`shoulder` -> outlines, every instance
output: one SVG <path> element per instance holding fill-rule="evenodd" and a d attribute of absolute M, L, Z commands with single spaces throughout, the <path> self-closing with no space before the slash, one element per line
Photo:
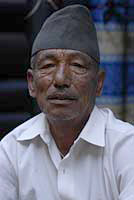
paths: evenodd
<path fill-rule="evenodd" d="M 134 126 L 131 124 L 127 122 L 125 122 L 116 118 L 113 113 L 110 109 L 104 108 L 105 109 L 100 109 L 100 112 L 107 117 L 104 118 L 106 119 L 105 126 L 105 150 L 110 152 L 111 154 L 114 153 L 115 153 L 116 155 L 117 151 L 121 151 L 123 149 L 127 148 L 132 150 L 132 148 L 134 153 Z"/>
<path fill-rule="evenodd" d="M 5 136 L 0 142 L 0 167 L 2 163 L 12 163 L 17 170 L 16 161 L 18 153 L 19 150 L 20 152 L 21 146 L 21 142 L 20 144 L 19 138 L 23 136 L 23 135 L 27 135 L 28 138 L 32 137 L 31 134 L 33 132 L 30 132 L 31 128 L 35 126 L 39 122 L 43 115 L 43 113 L 40 114 L 28 120 L 14 129 Z"/>
<path fill-rule="evenodd" d="M 120 141 L 131 137 L 133 138 L 134 136 L 134 126 L 131 124 L 127 122 L 125 122 L 121 120 L 116 118 L 113 113 L 110 109 L 104 109 L 107 114 L 106 131 L 106 139 L 111 141 L 112 143 L 116 142 L 115 143 Z M 103 110 L 102 112 L 104 112 Z"/>
<path fill-rule="evenodd" d="M 43 113 L 41 113 L 28 120 L 22 124 L 18 126 L 6 135 L 0 142 L 0 148 L 4 148 L 5 150 L 12 149 L 10 148 L 15 149 L 15 147 L 17 144 L 17 139 L 26 132 L 26 131 L 40 120 L 40 118 L 42 118 Z"/>
<path fill-rule="evenodd" d="M 104 113 L 106 117 L 105 136 L 105 143 L 103 159 L 104 163 L 103 164 L 105 173 L 105 177 L 108 177 L 110 185 L 110 187 L 112 183 L 112 189 L 115 194 L 117 193 L 118 197 L 129 197 L 134 195 L 133 188 L 132 190 L 132 185 L 134 185 L 134 126 L 126 122 L 124 122 L 116 118 L 112 112 L 108 109 L 100 110 L 104 116 Z M 118 192 L 117 190 L 118 187 Z"/>

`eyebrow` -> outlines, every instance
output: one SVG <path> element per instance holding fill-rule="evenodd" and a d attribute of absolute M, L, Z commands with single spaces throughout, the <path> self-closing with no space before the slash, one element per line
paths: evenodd
<path fill-rule="evenodd" d="M 43 62 L 46 60 L 51 60 L 49 59 L 53 60 L 56 60 L 56 56 L 52 53 L 45 53 L 47 54 L 39 55 L 39 57 L 37 59 L 37 65 L 40 65 L 42 61 Z"/>
<path fill-rule="evenodd" d="M 45 59 L 56 59 L 56 55 L 51 53 L 52 54 L 49 53 L 47 54 L 46 54 L 39 56 L 38 60 L 41 61 Z"/>
<path fill-rule="evenodd" d="M 70 56 L 70 58 L 74 58 L 87 59 L 90 61 L 91 61 L 91 58 L 90 57 L 86 57 L 85 55 L 85 57 L 82 55 L 78 53 L 72 53 L 68 56 Z"/>
<path fill-rule="evenodd" d="M 83 61 L 88 63 L 89 64 L 94 64 L 94 60 L 90 57 L 88 55 L 84 55 L 79 53 L 77 53 L 74 52 L 70 54 L 70 58 L 75 60 L 76 59 L 81 59 Z"/>

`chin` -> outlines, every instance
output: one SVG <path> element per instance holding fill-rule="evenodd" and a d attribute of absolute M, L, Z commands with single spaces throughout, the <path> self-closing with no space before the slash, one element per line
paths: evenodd
<path fill-rule="evenodd" d="M 61 113 L 63 114 L 59 113 L 58 114 L 56 113 L 46 113 L 47 118 L 51 120 L 58 121 L 69 121 L 74 119 L 78 117 L 78 114 L 74 115 L 74 112 L 73 114 Z"/>

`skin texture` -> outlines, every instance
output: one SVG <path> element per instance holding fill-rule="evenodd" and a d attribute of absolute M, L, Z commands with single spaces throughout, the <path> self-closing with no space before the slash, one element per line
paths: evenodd
<path fill-rule="evenodd" d="M 100 72 L 95 62 L 90 57 L 85 54 L 81 52 L 72 50 L 56 49 L 52 49 L 50 50 L 43 50 L 39 52 L 34 60 L 34 68 L 28 70 L 27 75 L 28 82 L 30 95 L 36 99 L 39 106 L 41 110 L 45 113 L 49 123 L 52 134 L 59 149 L 63 154 L 66 154 L 84 126 L 91 113 L 95 103 L 96 96 L 100 96 L 102 88 L 104 79 L 104 72 Z"/>

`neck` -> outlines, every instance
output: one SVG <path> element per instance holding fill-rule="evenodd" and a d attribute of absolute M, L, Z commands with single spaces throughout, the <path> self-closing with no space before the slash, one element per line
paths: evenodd
<path fill-rule="evenodd" d="M 66 155 L 68 152 L 70 148 L 73 144 L 75 140 L 76 140 L 88 119 L 89 118 L 89 114 L 87 114 L 84 118 L 68 120 L 53 120 L 48 118 L 48 121 L 50 128 L 51 133 L 53 137 L 60 152 L 64 155 Z"/>

